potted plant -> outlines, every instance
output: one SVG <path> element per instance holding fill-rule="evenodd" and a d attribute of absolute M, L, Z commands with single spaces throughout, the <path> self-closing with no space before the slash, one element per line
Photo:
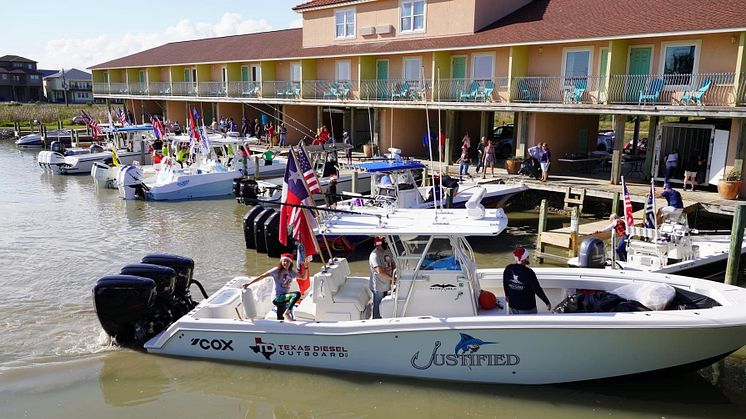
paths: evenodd
<path fill-rule="evenodd" d="M 718 182 L 718 192 L 721 198 L 731 200 L 736 199 L 740 191 L 742 184 L 741 175 L 741 171 L 735 168 L 731 168 L 725 175 L 725 177 Z"/>
<path fill-rule="evenodd" d="M 512 157 L 514 158 L 509 158 L 505 160 L 505 167 L 508 174 L 517 174 L 519 171 L 523 160 L 518 158 Z"/>
<path fill-rule="evenodd" d="M 363 145 L 363 149 L 364 155 L 367 158 L 373 157 L 376 154 L 377 150 L 377 145 L 373 142 L 372 138 L 369 143 Z"/>

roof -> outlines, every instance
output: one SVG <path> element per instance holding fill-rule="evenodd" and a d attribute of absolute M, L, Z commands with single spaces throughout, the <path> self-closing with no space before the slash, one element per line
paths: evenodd
<path fill-rule="evenodd" d="M 19 62 L 33 63 L 37 63 L 37 62 L 26 58 L 15 55 L 5 55 L 1 57 L 0 56 L 0 61 Z"/>
<path fill-rule="evenodd" d="M 731 0 L 708 0 L 707 8 L 690 0 L 536 0 L 472 35 L 466 35 L 345 44 L 344 49 L 337 45 L 309 48 L 302 48 L 302 28 L 172 43 L 97 65 L 93 69 L 168 65 L 313 57 L 386 54 L 428 50 L 442 50 L 580 41 L 585 40 L 660 36 L 667 34 L 744 30 L 746 26 L 746 8 Z M 341 4 L 343 1 L 317 0 L 299 5 L 306 9 L 311 4 Z"/>
<path fill-rule="evenodd" d="M 326 7 L 340 5 L 364 2 L 366 0 L 315 0 L 313 1 L 309 1 L 305 3 L 300 4 L 292 8 L 296 11 L 301 11 L 314 8 Z M 366 1 L 372 1 L 368 0 Z"/>
<path fill-rule="evenodd" d="M 70 68 L 72 69 L 64 70 L 64 75 L 65 79 L 70 80 L 91 80 L 91 74 L 74 68 Z M 44 79 L 53 78 L 63 78 L 63 70 L 61 70 L 49 75 L 44 76 Z"/>

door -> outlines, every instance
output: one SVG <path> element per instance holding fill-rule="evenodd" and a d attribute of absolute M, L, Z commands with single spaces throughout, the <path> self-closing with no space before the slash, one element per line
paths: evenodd
<path fill-rule="evenodd" d="M 650 72 L 650 68 L 652 55 L 652 47 L 634 47 L 630 49 L 628 64 L 627 97 L 626 103 L 637 103 L 640 95 L 640 91 L 646 89 L 647 84 Z"/>
<path fill-rule="evenodd" d="M 389 60 L 376 60 L 376 89 L 374 97 L 381 99 L 390 97 L 391 91 L 388 80 L 389 78 Z"/>
<path fill-rule="evenodd" d="M 725 163 L 725 153 L 727 149 L 727 143 L 728 131 L 717 131 L 725 132 L 724 139 L 722 134 L 718 136 L 713 125 L 686 124 L 674 123 L 662 123 L 659 128 L 654 151 L 654 172 L 656 180 L 664 180 L 666 157 L 675 150 L 679 153 L 679 164 L 670 181 L 672 183 L 680 183 L 683 178 L 684 165 L 694 155 L 708 156 L 707 163 L 708 170 L 704 174 L 706 180 L 718 175 L 718 170 L 721 174 Z"/>
<path fill-rule="evenodd" d="M 598 90 L 599 92 L 598 97 L 599 103 L 605 103 L 607 100 L 607 83 L 608 61 L 608 48 L 600 48 L 599 67 L 599 83 Z"/>
<path fill-rule="evenodd" d="M 250 80 L 249 77 L 249 68 L 245 66 L 242 66 L 241 69 L 241 81 L 243 82 L 247 82 Z"/>
<path fill-rule="evenodd" d="M 451 83 L 449 93 L 451 99 L 456 99 L 460 97 L 460 93 L 466 89 L 466 57 L 464 56 L 451 57 Z"/>
<path fill-rule="evenodd" d="M 725 167 L 729 136 L 729 131 L 723 130 L 715 130 L 711 140 L 710 153 L 707 163 L 707 170 L 704 178 L 712 185 L 717 185 L 719 180 L 723 179 Z"/>

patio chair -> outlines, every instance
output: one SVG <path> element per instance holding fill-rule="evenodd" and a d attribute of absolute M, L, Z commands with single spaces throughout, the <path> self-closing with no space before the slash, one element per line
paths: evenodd
<path fill-rule="evenodd" d="M 476 100 L 476 96 L 479 90 L 479 85 L 477 81 L 472 81 L 469 86 L 467 91 L 465 92 L 460 92 L 459 95 L 458 101 L 467 100 Z"/>
<path fill-rule="evenodd" d="M 581 79 L 575 81 L 573 88 L 565 90 L 564 95 L 564 101 L 567 103 L 582 103 L 582 98 L 587 88 L 587 79 Z"/>
<path fill-rule="evenodd" d="M 527 80 L 523 79 L 519 81 L 518 86 L 519 96 L 519 100 L 522 100 L 532 102 L 539 99 L 538 95 L 530 90 L 529 84 Z"/>
<path fill-rule="evenodd" d="M 392 100 L 395 99 L 406 99 L 409 95 L 410 90 L 409 83 L 405 82 L 400 85 L 398 89 L 392 92 Z"/>
<path fill-rule="evenodd" d="M 639 95 L 638 104 L 642 104 L 645 102 L 650 101 L 654 103 L 657 102 L 663 89 L 665 82 L 661 79 L 654 79 L 650 84 L 647 91 L 641 89 Z"/>
<path fill-rule="evenodd" d="M 347 98 L 351 89 L 351 85 L 349 82 L 345 82 L 338 85 L 337 97 L 339 100 L 343 100 Z"/>
<path fill-rule="evenodd" d="M 702 105 L 702 99 L 704 95 L 708 90 L 712 84 L 712 80 L 706 78 L 702 83 L 700 87 L 697 91 L 685 91 L 680 100 L 680 104 L 687 105 L 691 102 L 693 104 L 697 105 Z"/>
<path fill-rule="evenodd" d="M 480 99 L 486 102 L 488 101 L 492 102 L 492 94 L 494 90 L 494 81 L 490 80 L 486 82 L 483 90 L 477 92 L 475 96 L 475 100 Z"/>
<path fill-rule="evenodd" d="M 247 86 L 246 90 L 242 92 L 242 95 L 248 97 L 257 97 L 259 92 L 259 88 L 258 84 L 253 86 Z"/>
<path fill-rule="evenodd" d="M 339 92 L 339 84 L 335 82 L 334 82 L 332 83 L 331 83 L 330 87 L 323 92 L 323 98 L 326 99 L 334 99 L 338 98 Z"/>

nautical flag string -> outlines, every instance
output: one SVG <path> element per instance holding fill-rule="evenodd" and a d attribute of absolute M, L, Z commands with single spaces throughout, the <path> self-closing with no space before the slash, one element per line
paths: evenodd
<path fill-rule="evenodd" d="M 624 177 L 622 177 L 622 184 L 624 204 L 624 219 L 627 228 L 634 226 L 633 210 L 631 200 L 627 186 L 625 182 Z"/>

